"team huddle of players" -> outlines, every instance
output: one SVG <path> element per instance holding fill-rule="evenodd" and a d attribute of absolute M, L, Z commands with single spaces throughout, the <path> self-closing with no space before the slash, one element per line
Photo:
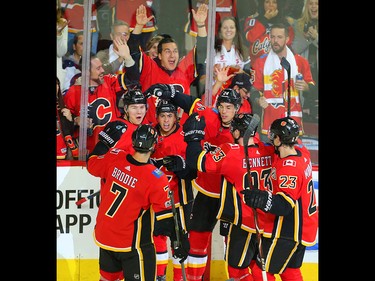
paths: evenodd
<path fill-rule="evenodd" d="M 240 73 L 228 75 L 228 66 L 215 68 L 215 100 L 212 106 L 205 106 L 202 99 L 190 95 L 190 85 L 197 77 L 197 66 L 200 50 L 205 52 L 207 5 L 203 4 L 191 12 L 198 42 L 187 55 L 180 59 L 176 42 L 171 36 L 162 36 L 157 47 L 157 57 L 153 58 L 140 48 L 142 29 L 151 19 L 143 5 L 136 9 L 135 26 L 128 40 L 113 39 L 113 50 L 123 63 L 123 73 L 106 75 L 101 58 L 91 55 L 88 101 L 87 170 L 93 175 L 101 178 L 100 201 L 94 232 L 94 239 L 99 248 L 100 281 L 133 280 L 165 280 L 168 261 L 168 236 L 173 256 L 173 280 L 203 280 L 208 256 L 208 247 L 215 225 L 220 221 L 220 232 L 225 238 L 225 257 L 228 275 L 233 280 L 254 281 L 275 280 L 275 274 L 279 274 L 282 280 L 303 280 L 300 269 L 306 247 L 316 244 L 318 225 L 318 212 L 312 178 L 312 167 L 309 153 L 299 140 L 302 130 L 300 118 L 302 112 L 298 94 L 299 87 L 306 89 L 314 84 L 307 62 L 293 55 L 286 45 L 292 35 L 284 24 L 275 23 L 269 30 L 270 53 L 252 61 L 254 71 L 252 84 L 258 89 L 249 96 L 249 76 Z M 70 109 L 59 114 L 60 120 L 68 115 L 76 129 L 81 125 L 81 85 L 78 80 L 60 100 L 59 107 Z M 297 70 L 305 70 L 303 82 L 294 83 L 294 75 L 291 81 L 291 115 L 286 113 L 283 97 L 287 72 L 275 58 L 281 53 L 290 63 L 293 76 Z M 275 99 L 275 89 L 279 89 L 282 103 Z M 265 114 L 260 124 L 256 109 Z M 70 137 L 79 138 L 77 129 Z M 71 140 L 71 148 L 78 149 Z"/>

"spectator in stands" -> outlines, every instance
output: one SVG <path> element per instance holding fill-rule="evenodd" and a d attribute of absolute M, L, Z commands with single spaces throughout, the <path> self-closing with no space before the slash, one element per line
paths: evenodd
<path fill-rule="evenodd" d="M 154 59 L 148 56 L 139 48 L 139 37 L 142 32 L 142 28 L 149 20 L 146 13 L 146 9 L 144 5 L 140 5 L 137 10 L 137 23 L 133 31 L 128 44 L 131 49 L 131 53 L 134 59 L 139 66 L 140 72 L 140 83 L 143 91 L 147 90 L 152 85 L 158 83 L 165 83 L 172 84 L 182 93 L 190 95 L 190 85 L 197 76 L 196 64 L 201 60 L 197 56 L 198 51 L 194 49 L 202 49 L 206 50 L 206 38 L 207 34 L 204 22 L 207 16 L 207 5 L 201 5 L 197 11 L 193 10 L 193 15 L 196 22 L 199 23 L 199 29 L 197 47 L 192 50 L 180 60 L 178 47 L 176 42 L 172 37 L 164 35 L 162 40 L 158 43 L 158 57 Z M 149 107 L 146 116 L 147 121 L 155 126 L 156 122 L 156 111 L 157 97 L 150 97 L 148 100 Z M 187 114 L 182 115 L 181 110 L 179 113 L 180 122 L 187 118 Z M 132 49 L 132 46 L 138 46 L 137 48 Z M 130 80 L 136 80 L 132 78 Z"/>
<path fill-rule="evenodd" d="M 83 23 L 84 15 L 84 0 L 61 0 L 62 6 L 64 9 L 66 18 L 69 22 L 68 39 L 68 51 L 71 55 L 73 52 L 73 47 L 74 35 L 78 32 L 84 30 L 84 21 Z M 92 9 L 91 14 L 92 12 L 91 23 L 91 52 L 95 54 L 97 53 L 97 48 L 99 36 L 98 26 L 97 21 L 97 10 L 102 4 L 105 0 L 95 0 L 92 5 Z"/>
<path fill-rule="evenodd" d="M 87 125 L 89 129 L 87 139 L 87 149 L 90 153 L 95 146 L 99 133 L 107 123 L 120 117 L 121 113 L 118 107 L 118 101 L 122 94 L 129 88 L 133 88 L 138 85 L 138 81 L 130 81 L 126 79 L 125 74 L 120 74 L 116 76 L 109 74 L 104 76 L 104 71 L 101 60 L 93 54 L 90 57 L 90 73 L 88 95 L 88 108 Z M 81 108 L 81 79 L 77 79 L 75 85 L 71 86 L 64 97 L 65 103 L 75 117 L 75 125 L 80 126 Z M 131 57 L 127 44 L 120 40 L 114 40 L 115 46 L 119 55 L 123 57 L 126 65 L 135 67 L 135 63 Z M 78 137 L 79 128 L 77 127 L 76 137 Z M 138 73 L 136 68 L 134 73 Z"/>
<path fill-rule="evenodd" d="M 152 58 L 153 59 L 157 58 L 158 56 L 158 45 L 160 41 L 164 38 L 163 35 L 158 34 L 148 40 L 146 44 L 146 54 Z"/>
<path fill-rule="evenodd" d="M 72 54 L 67 53 L 68 56 L 63 57 L 63 68 L 65 69 L 66 73 L 65 80 L 62 87 L 62 90 L 63 96 L 66 92 L 70 87 L 70 86 L 74 84 L 76 79 L 81 75 L 81 60 L 83 52 L 83 31 L 80 31 L 75 34 L 73 43 L 73 47 L 74 53 Z"/>
<path fill-rule="evenodd" d="M 147 15 L 148 20 L 142 28 L 140 36 L 140 44 L 143 50 L 146 50 L 146 46 L 147 42 L 151 37 L 153 32 L 157 30 L 156 20 L 154 12 L 152 7 L 153 0 L 109 0 L 111 11 L 111 16 L 114 21 L 120 20 L 129 23 L 130 32 L 133 32 L 134 28 L 135 28 L 137 23 L 136 18 L 136 10 L 140 5 L 144 5 Z"/>
<path fill-rule="evenodd" d="M 250 75 L 244 72 L 233 74 L 233 73 L 228 75 L 230 68 L 229 66 L 221 67 L 215 66 L 215 83 L 212 92 L 216 93 L 220 92 L 224 84 L 228 86 L 228 80 L 232 81 L 229 87 L 237 92 L 241 94 L 241 104 L 238 113 L 252 113 L 252 109 L 250 97 L 251 84 L 250 79 Z M 217 103 L 218 93 L 213 96 L 213 107 Z"/>
<path fill-rule="evenodd" d="M 64 58 L 64 62 L 66 60 L 69 60 L 78 65 L 82 56 L 83 52 L 83 42 L 84 40 L 83 31 L 79 31 L 74 35 L 72 49 L 73 49 L 73 53 L 71 54 L 68 52 Z"/>
<path fill-rule="evenodd" d="M 56 159 L 66 159 L 71 160 L 78 157 L 78 146 L 73 138 L 74 126 L 73 117 L 69 109 L 66 108 L 63 98 L 60 86 L 60 82 L 57 77 L 56 84 L 56 145 Z"/>
<path fill-rule="evenodd" d="M 244 45 L 237 19 L 231 15 L 226 17 L 222 18 L 218 25 L 219 30 L 215 38 L 214 51 L 214 66 L 219 65 L 220 67 L 231 66 L 230 73 L 239 73 L 244 71 L 250 74 L 250 60 L 247 49 Z M 228 87 L 231 83 L 231 77 L 228 81 L 224 82 L 221 88 L 216 91 L 212 91 L 212 96 L 214 96 L 221 92 L 223 89 Z M 200 79 L 200 84 L 205 84 L 206 75 L 202 75 Z M 212 100 L 214 106 L 214 97 Z M 204 99 L 202 96 L 202 100 L 204 103 Z"/>
<path fill-rule="evenodd" d="M 114 44 L 112 43 L 108 49 L 100 50 L 97 55 L 103 63 L 103 67 L 105 71 L 105 74 L 119 74 L 123 73 L 124 63 L 124 59 L 115 52 L 114 48 Z M 112 41 L 116 40 L 120 40 L 123 42 L 127 42 L 129 38 L 130 34 L 129 23 L 122 21 L 115 21 L 111 27 L 111 31 L 110 36 Z"/>
<path fill-rule="evenodd" d="M 276 23 L 284 23 L 288 27 L 289 39 L 287 43 L 290 47 L 294 38 L 294 33 L 293 29 L 289 24 L 284 14 L 283 4 L 283 0 L 260 0 L 258 7 L 258 14 L 254 15 L 251 15 L 246 19 L 244 29 L 246 39 L 249 44 L 249 53 L 251 60 L 251 64 L 254 64 L 256 59 L 262 55 L 268 53 L 271 47 L 269 34 L 271 26 Z"/>
<path fill-rule="evenodd" d="M 306 95 L 315 88 L 315 83 L 312 77 L 309 64 L 307 60 L 298 54 L 294 54 L 287 45 L 289 38 L 289 28 L 282 24 L 273 24 L 270 31 L 271 49 L 269 53 L 257 59 L 253 65 L 253 86 L 250 97 L 252 102 L 253 112 L 258 113 L 262 119 L 260 131 L 261 140 L 267 141 L 268 130 L 273 121 L 281 116 L 290 116 L 299 124 L 300 134 L 303 135 L 302 112 L 301 99 L 299 95 L 299 91 L 305 91 Z M 290 84 L 288 88 L 288 70 L 280 63 L 283 57 L 289 62 Z M 303 80 L 296 80 L 296 76 L 300 72 L 303 76 Z M 289 90 L 290 92 L 290 101 L 289 98 Z"/>
<path fill-rule="evenodd" d="M 296 53 L 301 55 L 309 61 L 312 76 L 317 86 L 314 90 L 309 92 L 309 94 L 302 93 L 303 95 L 303 120 L 306 122 L 318 122 L 318 85 L 319 81 L 318 68 L 318 63 L 319 45 L 318 41 L 319 11 L 319 0 L 306 0 L 302 16 L 297 19 L 289 18 L 288 19 L 294 29 L 295 35 L 292 45 L 292 50 Z"/>
<path fill-rule="evenodd" d="M 57 62 L 56 66 L 57 76 L 60 82 L 63 83 L 65 80 L 66 71 L 63 69 L 62 60 L 63 56 L 66 54 L 68 46 L 68 22 L 63 16 L 63 14 L 60 0 L 57 0 L 56 4 L 57 4 L 56 8 L 57 20 L 56 30 L 57 40 L 56 50 L 57 58 Z"/>

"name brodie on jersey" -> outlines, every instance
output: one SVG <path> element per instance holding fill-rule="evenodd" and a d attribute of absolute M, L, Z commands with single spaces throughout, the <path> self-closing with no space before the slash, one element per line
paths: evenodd
<path fill-rule="evenodd" d="M 115 167 L 112 173 L 112 177 L 116 178 L 118 181 L 122 182 L 127 185 L 133 188 L 135 188 L 135 184 L 137 183 L 138 179 L 131 176 L 126 173 Z"/>

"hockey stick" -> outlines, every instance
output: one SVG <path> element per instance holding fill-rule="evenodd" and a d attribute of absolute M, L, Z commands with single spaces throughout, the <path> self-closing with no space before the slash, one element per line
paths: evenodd
<path fill-rule="evenodd" d="M 247 189 L 251 189 L 253 188 L 252 183 L 252 179 L 251 179 L 249 163 L 248 146 L 248 142 L 251 134 L 256 128 L 260 121 L 260 117 L 256 114 L 254 114 L 251 121 L 244 134 L 243 138 L 243 142 L 245 157 L 246 164 L 247 174 L 249 185 L 250 186 L 245 188 Z M 261 263 L 262 269 L 262 277 L 263 281 L 267 281 L 267 276 L 265 268 L 265 262 L 262 247 L 262 241 L 260 232 L 259 227 L 259 223 L 258 216 L 257 212 L 255 208 L 252 208 L 252 209 L 254 216 L 254 220 L 256 231 L 256 236 L 257 238 L 259 255 Z"/>
<path fill-rule="evenodd" d="M 77 206 L 79 206 L 83 203 L 98 195 L 99 195 L 100 191 L 100 190 L 97 191 L 91 194 L 86 197 L 82 198 L 79 200 L 75 202 Z"/>
<path fill-rule="evenodd" d="M 171 200 L 172 210 L 175 227 L 176 237 L 176 241 L 172 241 L 174 242 L 173 248 L 176 249 L 180 247 L 182 247 L 180 237 L 180 233 L 178 221 L 176 208 L 175 207 L 174 194 L 172 190 L 168 190 L 170 191 L 168 193 Z M 183 281 L 187 281 L 186 272 L 185 273 L 184 261 L 180 261 L 182 273 Z"/>
<path fill-rule="evenodd" d="M 288 84 L 287 89 L 288 93 L 287 99 L 288 97 L 287 117 L 291 116 L 290 115 L 290 102 L 291 98 L 290 85 L 290 67 L 291 69 L 290 63 L 285 59 L 287 58 L 283 57 L 282 58 L 280 62 L 281 66 L 287 71 L 288 79 Z"/>

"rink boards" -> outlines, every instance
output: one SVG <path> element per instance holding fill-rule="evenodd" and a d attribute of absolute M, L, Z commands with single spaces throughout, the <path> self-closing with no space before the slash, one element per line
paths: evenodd
<path fill-rule="evenodd" d="M 99 197 L 95 197 L 79 206 L 75 204 L 76 201 L 93 193 L 99 190 L 99 179 L 90 175 L 85 168 L 85 163 L 81 161 L 58 161 L 56 182 L 57 192 L 57 232 L 56 236 L 57 242 L 56 256 L 57 262 L 57 281 L 84 281 L 99 280 L 98 269 L 98 248 L 95 244 L 92 235 L 99 201 Z M 210 280 L 215 281 L 222 281 L 226 279 L 225 263 L 223 259 L 224 248 L 223 243 L 223 238 L 219 234 L 218 227 L 216 227 L 213 234 L 211 252 L 210 275 Z M 318 244 L 306 250 L 306 253 L 302 270 L 304 274 L 304 281 L 318 281 Z M 318 197 L 319 188 L 318 183 L 318 168 L 314 167 L 313 175 L 314 181 L 314 186 Z M 167 279 L 171 281 L 171 270 L 172 266 L 168 266 L 168 272 Z"/>

